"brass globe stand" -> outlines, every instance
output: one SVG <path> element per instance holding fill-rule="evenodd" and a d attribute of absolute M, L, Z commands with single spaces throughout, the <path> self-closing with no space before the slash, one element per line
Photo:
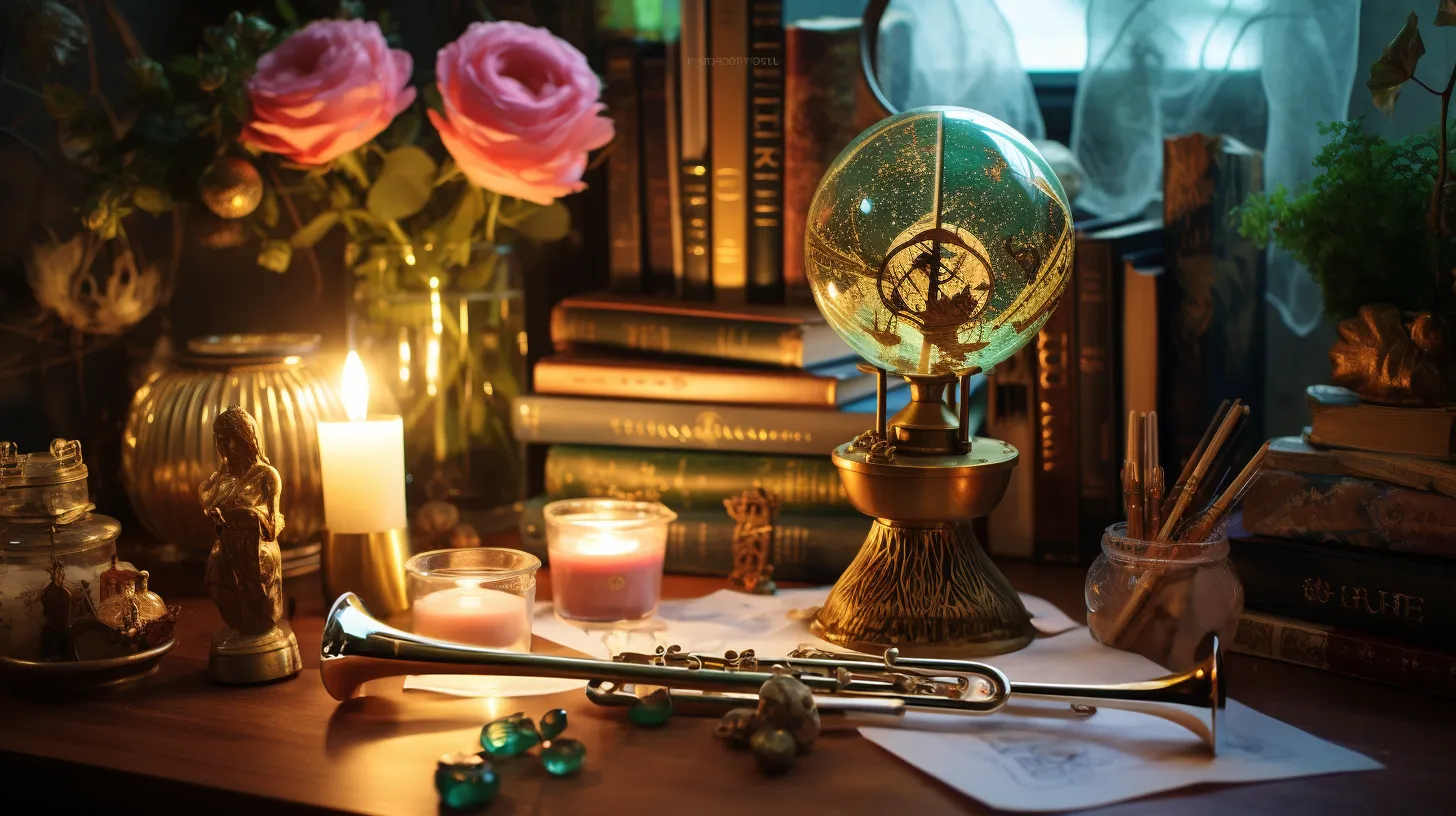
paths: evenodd
<path fill-rule="evenodd" d="M 1000 441 L 968 436 L 968 389 L 976 368 L 955 376 L 907 375 L 912 402 L 887 421 L 885 406 L 885 371 L 867 366 L 878 375 L 876 428 L 835 450 L 833 460 L 852 505 L 876 520 L 861 550 L 834 587 L 810 628 L 818 636 L 835 644 L 872 653 L 895 647 L 908 656 L 980 657 L 1021 649 L 1035 637 L 1030 617 L 1011 585 L 982 551 L 970 522 L 992 511 L 1002 498 L 1019 455 L 1013 446 Z M 958 385 L 958 416 L 944 399 L 948 385 Z"/>

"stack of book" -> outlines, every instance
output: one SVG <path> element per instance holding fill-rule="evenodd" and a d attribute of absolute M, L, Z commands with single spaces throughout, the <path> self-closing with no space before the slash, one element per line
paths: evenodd
<path fill-rule="evenodd" d="M 670 529 L 666 570 L 680 574 L 728 575 L 732 568 L 733 524 L 722 501 L 758 486 L 779 497 L 783 505 L 774 534 L 775 578 L 831 583 L 855 555 L 871 524 L 849 504 L 829 453 L 874 425 L 874 377 L 858 370 L 858 359 L 813 307 L 716 305 L 607 294 L 566 299 L 553 311 L 552 334 L 556 353 L 538 363 L 534 371 L 535 393 L 516 400 L 512 427 L 521 442 L 547 445 L 544 496 L 527 503 L 521 522 L 523 548 L 545 558 L 542 506 L 549 500 L 586 496 L 661 501 L 680 515 Z M 887 401 L 891 413 L 905 404 L 909 389 L 894 388 Z"/>
<path fill-rule="evenodd" d="M 1456 697 L 1456 462 L 1456 409 L 1400 408 L 1362 404 L 1344 390 L 1318 386 L 1310 389 L 1314 421 L 1305 439 L 1291 437 L 1272 440 L 1260 474 L 1245 497 L 1239 523 L 1231 533 L 1232 556 L 1245 589 L 1245 609 L 1232 650 Z"/>
<path fill-rule="evenodd" d="M 660 4 L 598 0 L 601 26 L 610 32 L 604 59 L 605 101 L 616 126 L 616 137 L 607 161 L 610 288 L 622 294 L 648 293 L 723 304 L 808 302 L 809 296 L 803 269 L 804 218 L 817 185 L 830 162 L 853 138 L 884 115 L 860 77 L 857 18 L 815 18 L 785 26 L 779 0 L 748 0 L 710 3 L 705 0 L 661 0 Z M 900 25 L 892 14 L 886 26 Z"/>

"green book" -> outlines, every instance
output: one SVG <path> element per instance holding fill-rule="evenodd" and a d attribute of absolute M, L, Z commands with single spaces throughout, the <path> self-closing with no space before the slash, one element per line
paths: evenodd
<path fill-rule="evenodd" d="M 853 559 L 870 530 L 871 519 L 860 515 L 813 515 L 782 513 L 774 528 L 771 559 L 776 580 L 833 583 Z M 718 510 L 684 510 L 669 527 L 664 570 L 670 574 L 727 577 L 733 570 L 732 544 L 735 524 L 722 508 Z M 549 566 L 543 509 L 549 498 L 537 497 L 526 502 L 520 518 L 521 549 L 536 556 Z"/>
<path fill-rule="evenodd" d="M 555 498 L 606 497 L 641 501 L 659 501 L 678 511 L 701 510 L 722 514 L 723 501 L 758 486 L 781 498 L 784 513 L 819 512 L 853 512 L 832 460 L 826 456 L 803 457 L 569 445 L 554 445 L 548 449 L 545 472 L 546 493 Z"/>

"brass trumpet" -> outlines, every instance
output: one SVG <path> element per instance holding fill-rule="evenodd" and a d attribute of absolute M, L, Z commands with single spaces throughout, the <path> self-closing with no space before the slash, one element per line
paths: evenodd
<path fill-rule="evenodd" d="M 800 648 L 787 657 L 762 658 L 750 651 L 709 657 L 667 646 L 650 655 L 627 653 L 610 660 L 519 653 L 471 646 L 418 636 L 389 626 L 372 617 L 356 595 L 347 592 L 334 602 L 325 624 L 321 646 L 320 673 L 327 692 L 338 701 L 356 696 L 367 681 L 406 674 L 467 674 L 577 679 L 588 681 L 587 697 L 594 703 L 611 706 L 628 705 L 638 699 L 626 686 L 668 687 L 675 702 L 690 703 L 718 711 L 753 704 L 758 688 L 777 671 L 790 671 L 814 693 L 821 712 L 901 715 L 910 709 L 977 714 L 995 713 L 1014 700 L 1031 699 L 1068 703 L 1077 714 L 1090 714 L 1101 707 L 1144 713 L 1174 722 L 1198 736 L 1213 753 L 1218 753 L 1219 723 L 1227 703 L 1221 649 L 1215 637 L 1210 658 L 1190 671 L 1135 683 L 1088 685 L 1013 682 L 995 666 L 972 661 L 902 657 L 892 648 L 880 660 Z"/>

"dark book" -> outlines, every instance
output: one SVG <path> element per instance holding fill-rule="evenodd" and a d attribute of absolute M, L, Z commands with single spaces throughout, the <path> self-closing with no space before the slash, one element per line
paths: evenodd
<path fill-rule="evenodd" d="M 799 581 L 823 584 L 833 583 L 854 558 L 871 528 L 871 519 L 856 515 L 810 515 L 782 513 L 774 526 L 770 561 L 774 566 L 773 578 L 783 581 Z M 669 574 L 727 577 L 733 570 L 732 546 L 735 524 L 721 507 L 717 509 L 683 511 L 669 524 L 664 569 Z M 525 502 L 520 519 L 520 547 L 550 565 L 545 533 L 543 509 L 547 500 L 539 498 Z"/>
<path fill-rule="evenodd" d="M 859 18 L 826 17 L 798 21 L 784 29 L 784 116 L 783 227 L 783 277 L 789 302 L 808 302 L 812 300 L 804 270 L 805 220 L 815 191 L 830 163 L 856 136 L 883 117 L 861 75 L 859 56 Z"/>
<path fill-rule="evenodd" d="M 1374 633 L 1408 643 L 1449 645 L 1456 642 L 1456 570 L 1456 563 L 1443 559 L 1281 539 L 1256 537 L 1231 539 L 1231 556 L 1245 591 L 1245 608 L 1315 623 Z"/>
<path fill-rule="evenodd" d="M 1158 354 L 1160 333 L 1157 306 L 1157 285 L 1163 273 L 1163 253 L 1161 248 L 1130 253 L 1122 257 L 1120 307 L 1118 320 L 1121 325 L 1121 415 L 1134 410 L 1142 413 L 1157 410 Z"/>
<path fill-rule="evenodd" d="M 668 179 L 668 216 L 670 236 L 670 262 L 672 280 L 671 289 L 664 292 L 681 297 L 683 289 L 684 231 L 681 180 L 682 172 L 680 90 L 679 70 L 680 66 L 679 45 L 675 40 L 666 43 L 666 123 L 668 164 L 665 171 Z"/>
<path fill-rule="evenodd" d="M 637 501 L 660 501 L 676 511 L 699 509 L 721 511 L 724 500 L 760 486 L 781 499 L 783 512 L 827 512 L 856 513 L 843 490 L 836 467 L 828 456 L 803 457 L 586 446 L 554 445 L 546 453 L 545 491 L 555 498 L 603 497 Z"/>
<path fill-rule="evenodd" d="M 874 397 L 855 403 L 840 411 L 570 397 L 529 395 L 513 399 L 512 426 L 516 440 L 525 443 L 599 445 L 793 455 L 824 456 L 873 426 Z M 899 389 L 891 393 L 889 403 L 897 409 L 908 402 L 909 389 Z"/>
<path fill-rule="evenodd" d="M 1081 559 L 1079 520 L 1080 516 L 1080 478 L 1076 412 L 1078 379 L 1075 346 L 1077 335 L 1077 303 L 1074 291 L 1067 291 L 1035 338 L 1034 357 L 1036 368 L 1036 444 L 1028 459 L 1033 468 L 1034 502 L 1039 511 L 1035 513 L 1033 557 L 1039 561 L 1078 563 Z"/>
<path fill-rule="evenodd" d="M 1317 385 L 1307 388 L 1308 402 L 1312 416 L 1312 424 L 1307 435 L 1310 442 L 1317 445 L 1436 459 L 1456 460 L 1456 407 L 1431 408 L 1388 406 L 1363 403 L 1352 391 L 1334 386 Z"/>
<path fill-rule="evenodd" d="M 1238 629 L 1227 649 L 1235 653 L 1268 658 L 1413 690 L 1451 697 L 1456 695 L 1456 654 L 1413 647 L 1378 636 L 1256 612 L 1244 612 L 1240 619 Z"/>
<path fill-rule="evenodd" d="M 748 236 L 747 174 L 748 170 L 748 64 L 749 18 L 747 2 L 716 2 L 708 4 L 710 63 L 712 67 L 710 86 L 710 143 L 712 206 L 712 277 L 715 302 L 736 306 L 746 302 L 748 285 L 746 263 Z"/>
<path fill-rule="evenodd" d="M 749 223 L 747 269 L 749 302 L 784 303 L 783 250 L 784 94 L 784 34 L 782 22 L 782 4 L 777 0 L 751 0 L 749 38 Z"/>
<path fill-rule="evenodd" d="M 641 292 L 643 288 L 643 240 L 640 126 L 641 117 L 639 93 L 638 58 L 639 42 L 628 39 L 614 39 L 606 45 L 604 99 L 617 131 L 607 161 L 608 196 L 609 284 L 614 291 L 629 293 Z"/>
<path fill-rule="evenodd" d="M 590 295 L 565 298 L 552 311 L 551 337 L 558 351 L 573 347 L 605 347 L 796 368 L 803 368 L 856 357 L 852 351 L 815 308 L 760 305 L 735 307 L 636 297 Z"/>
<path fill-rule="evenodd" d="M 1304 540 L 1456 558 L 1456 497 L 1359 478 L 1301 473 L 1286 470 L 1264 469 L 1253 480 L 1242 502 L 1242 528 L 1253 535 Z"/>
<path fill-rule="evenodd" d="M 643 276 L 645 290 L 655 294 L 674 295 L 677 289 L 674 274 L 672 184 L 669 177 L 677 175 L 678 165 L 669 149 L 668 130 L 667 60 L 661 43 L 645 46 L 639 64 L 641 119 L 640 125 L 641 145 L 642 190 L 644 199 L 645 270 Z"/>
<path fill-rule="evenodd" d="M 859 370 L 856 359 L 796 370 L 699 365 L 651 358 L 635 359 L 623 356 L 565 355 L 547 357 L 534 366 L 534 390 L 542 394 L 593 396 L 620 394 L 635 398 L 737 404 L 832 408 L 861 400 L 875 393 L 875 377 Z M 889 381 L 891 388 L 903 384 Z"/>
<path fill-rule="evenodd" d="M 998 556 L 1029 558 L 1034 554 L 1035 519 L 1035 469 L 1032 455 L 1037 443 L 1036 408 L 1036 373 L 1035 348 L 1027 345 L 996 366 L 993 374 L 987 377 L 986 417 L 984 435 L 1007 442 L 1017 449 L 1023 458 L 1012 472 L 1006 492 L 1001 501 L 987 518 L 987 533 L 985 540 L 988 552 Z"/>
<path fill-rule="evenodd" d="M 1314 447 L 1298 437 L 1280 437 L 1271 440 L 1262 465 L 1267 468 L 1287 470 L 1307 474 L 1323 474 L 1367 479 L 1424 491 L 1432 491 L 1456 497 L 1456 464 L 1431 460 L 1362 451 L 1320 448 Z"/>
<path fill-rule="evenodd" d="M 709 152 L 709 91 L 706 0 L 681 0 L 681 36 L 679 48 L 679 151 L 682 156 L 679 171 L 680 219 L 682 226 L 681 293 L 684 298 L 703 301 L 712 300 L 711 183 Z"/>
<path fill-rule="evenodd" d="M 1221 400 L 1239 398 L 1252 407 L 1251 425 L 1231 451 L 1231 461 L 1247 462 L 1263 438 L 1265 355 L 1265 251 L 1239 235 L 1227 213 L 1263 187 L 1262 155 L 1231 138 L 1193 134 L 1164 140 L 1164 175 L 1165 271 L 1159 285 L 1159 313 L 1164 317 L 1158 381 L 1161 443 L 1167 472 L 1176 473 L 1191 454 Z"/>

